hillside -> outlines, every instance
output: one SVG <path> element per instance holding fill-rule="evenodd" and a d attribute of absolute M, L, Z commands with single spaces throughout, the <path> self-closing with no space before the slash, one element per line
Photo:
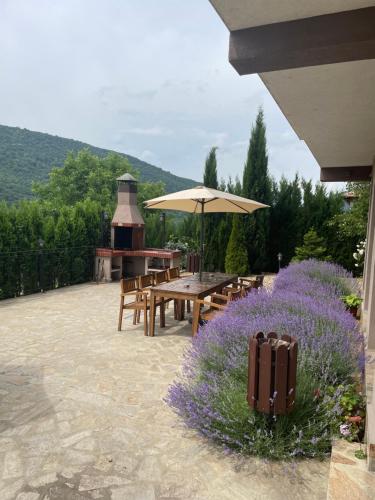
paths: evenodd
<path fill-rule="evenodd" d="M 0 125 L 0 200 L 4 199 L 11 202 L 24 198 L 32 197 L 31 186 L 33 180 L 46 180 L 52 167 L 62 165 L 66 156 L 69 151 L 77 152 L 83 148 L 87 148 L 93 153 L 99 156 L 104 156 L 112 151 L 99 148 L 74 140 L 19 128 Z M 190 179 L 179 177 L 158 167 L 149 164 L 129 155 L 118 153 L 127 157 L 131 165 L 138 170 L 142 181 L 161 181 L 165 184 L 167 192 L 172 192 L 190 188 L 198 183 Z"/>

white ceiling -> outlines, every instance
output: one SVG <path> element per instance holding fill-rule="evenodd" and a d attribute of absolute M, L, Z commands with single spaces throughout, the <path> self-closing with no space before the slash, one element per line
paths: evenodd
<path fill-rule="evenodd" d="M 375 0 L 209 0 L 218 13 L 229 30 L 235 30 L 267 24 L 298 19 L 343 11 L 367 7 L 375 5 Z"/>
<path fill-rule="evenodd" d="M 321 167 L 350 166 L 369 165 L 373 163 L 375 152 L 375 60 L 366 60 L 264 73 L 260 75 L 263 81 L 299 137 L 306 142 Z"/>

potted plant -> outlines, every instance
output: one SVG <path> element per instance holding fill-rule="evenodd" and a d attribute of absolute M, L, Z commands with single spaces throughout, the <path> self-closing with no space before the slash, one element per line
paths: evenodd
<path fill-rule="evenodd" d="M 358 313 L 358 309 L 362 302 L 361 298 L 354 294 L 349 294 L 351 295 L 346 295 L 342 297 L 342 299 L 347 308 L 353 316 L 357 318 Z"/>

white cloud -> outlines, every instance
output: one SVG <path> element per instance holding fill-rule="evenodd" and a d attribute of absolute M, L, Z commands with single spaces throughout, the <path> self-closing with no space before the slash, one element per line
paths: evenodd
<path fill-rule="evenodd" d="M 173 131 L 169 129 L 162 127 L 153 127 L 147 128 L 136 127 L 128 129 L 125 132 L 132 134 L 151 136 L 169 136 L 173 135 Z"/>
<path fill-rule="evenodd" d="M 78 139 L 99 146 L 138 156 L 177 174 L 201 180 L 207 149 L 218 145 L 218 162 L 219 176 L 242 175 L 251 128 L 260 105 L 264 106 L 269 150 L 269 167 L 272 174 L 278 177 L 284 174 L 291 178 L 297 169 L 308 177 L 318 178 L 319 169 L 307 147 L 298 139 L 258 76 L 239 77 L 227 61 L 228 32 L 208 1 L 194 0 L 187 2 L 143 0 L 139 2 L 120 2 L 116 0 L 65 0 L 59 3 L 48 0 L 0 0 L 0 123 L 27 128 Z"/>

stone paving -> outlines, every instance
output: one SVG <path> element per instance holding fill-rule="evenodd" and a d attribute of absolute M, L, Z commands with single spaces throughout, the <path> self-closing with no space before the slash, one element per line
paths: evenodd
<path fill-rule="evenodd" d="M 167 315 L 167 330 L 157 328 L 157 336 L 150 338 L 144 337 L 141 325 L 134 327 L 128 311 L 124 323 L 124 331 L 117 333 L 118 283 L 104 285 L 86 284 L 0 303 L 0 472 L 0 500 L 79 499 L 147 500 L 158 499 L 294 499 L 322 499 L 326 497 L 329 462 L 305 461 L 296 466 L 267 463 L 258 460 L 229 457 L 183 426 L 180 420 L 163 402 L 168 386 L 179 372 L 184 349 L 191 342 L 190 327 L 186 322 L 178 323 L 171 318 L 171 307 Z"/>

